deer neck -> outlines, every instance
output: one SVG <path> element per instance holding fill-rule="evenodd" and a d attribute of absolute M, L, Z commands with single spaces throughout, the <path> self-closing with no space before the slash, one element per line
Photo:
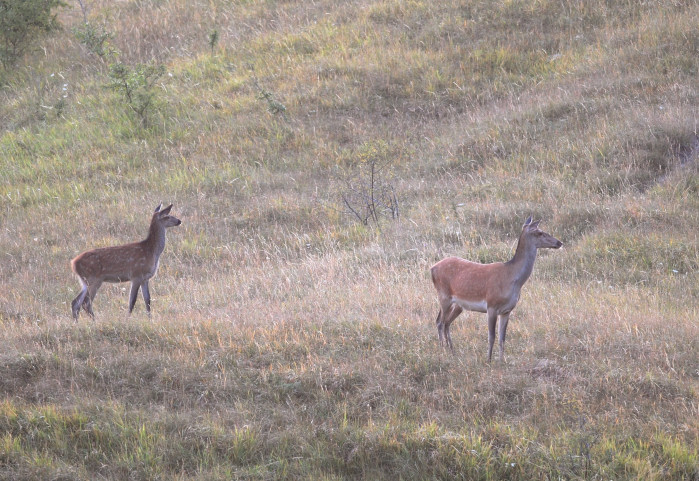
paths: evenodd
<path fill-rule="evenodd" d="M 513 281 L 520 289 L 530 276 L 532 272 L 537 253 L 537 248 L 533 243 L 528 241 L 524 233 L 522 233 L 519 239 L 516 251 L 513 257 L 507 264 L 511 268 Z"/>
<path fill-rule="evenodd" d="M 156 222 L 152 222 L 149 231 L 148 235 L 144 242 L 149 250 L 151 252 L 155 262 L 157 262 L 164 249 L 166 241 L 166 228 Z"/>

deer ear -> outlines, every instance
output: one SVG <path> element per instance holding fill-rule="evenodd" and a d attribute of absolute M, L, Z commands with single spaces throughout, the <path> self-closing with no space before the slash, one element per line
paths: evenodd
<path fill-rule="evenodd" d="M 532 221 L 532 217 L 530 215 L 526 220 L 524 224 L 524 228 L 525 227 L 530 225 Z"/>
<path fill-rule="evenodd" d="M 161 206 L 162 208 L 162 203 L 160 203 L 156 208 L 154 212 L 155 213 L 156 213 L 160 212 Z"/>
<path fill-rule="evenodd" d="M 530 223 L 529 227 L 530 229 L 534 229 L 538 228 L 538 226 L 541 221 L 542 220 L 538 220 Z"/>
<path fill-rule="evenodd" d="M 160 215 L 168 215 L 173 205 L 174 204 L 170 204 L 170 205 L 166 207 L 160 211 Z"/>

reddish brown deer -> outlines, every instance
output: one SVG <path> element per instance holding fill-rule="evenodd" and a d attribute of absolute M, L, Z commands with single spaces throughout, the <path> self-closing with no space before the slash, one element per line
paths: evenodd
<path fill-rule="evenodd" d="M 561 248 L 562 242 L 538 228 L 540 221 L 533 222 L 530 216 L 523 227 L 514 256 L 510 261 L 503 263 L 480 264 L 455 257 L 444 258 L 431 268 L 431 276 L 439 297 L 440 309 L 436 320 L 440 345 L 445 345 L 453 350 L 449 329 L 451 324 L 464 310 L 487 313 L 489 333 L 488 362 L 491 362 L 497 319 L 500 318 L 499 331 L 499 340 L 500 360 L 504 362 L 504 348 L 506 331 L 510 314 L 518 302 L 522 286 L 531 275 L 538 248 Z"/>
<path fill-rule="evenodd" d="M 78 277 L 81 285 L 81 291 L 71 303 L 73 317 L 77 321 L 81 306 L 94 319 L 92 304 L 97 291 L 103 282 L 131 282 L 129 305 L 129 315 L 133 310 L 139 290 L 141 287 L 147 311 L 150 316 L 150 296 L 148 282 L 157 272 L 160 257 L 165 247 L 167 228 L 180 225 L 181 221 L 173 216 L 169 215 L 172 204 L 161 210 L 162 203 L 155 210 L 151 220 L 148 236 L 142 241 L 118 246 L 94 249 L 82 253 L 71 261 L 71 268 Z"/>

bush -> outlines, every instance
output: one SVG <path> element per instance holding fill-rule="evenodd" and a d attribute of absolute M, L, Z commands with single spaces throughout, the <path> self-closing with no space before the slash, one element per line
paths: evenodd
<path fill-rule="evenodd" d="M 139 64 L 133 68 L 121 63 L 110 64 L 109 78 L 112 80 L 108 87 L 123 94 L 129 106 L 137 115 L 143 128 L 148 126 L 148 115 L 150 111 L 154 109 L 155 97 L 156 93 L 154 88 L 157 81 L 165 72 L 165 67 L 162 65 L 151 65 Z"/>
<path fill-rule="evenodd" d="M 115 53 L 114 49 L 110 46 L 110 40 L 113 36 L 111 33 L 106 31 L 103 26 L 96 26 L 87 22 L 73 29 L 73 33 L 82 45 L 89 51 L 103 59 L 111 54 Z"/>
<path fill-rule="evenodd" d="M 28 49 L 39 34 L 48 32 L 58 27 L 58 23 L 53 10 L 66 5 L 60 0 L 0 0 L 0 61 L 5 69 L 13 65 Z"/>

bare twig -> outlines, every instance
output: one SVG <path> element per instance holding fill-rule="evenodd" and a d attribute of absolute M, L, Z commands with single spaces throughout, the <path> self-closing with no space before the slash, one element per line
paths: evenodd
<path fill-rule="evenodd" d="M 88 23 L 87 10 L 87 8 L 83 1 L 84 0 L 77 0 L 78 3 L 81 9 L 83 15 L 84 23 Z"/>
<path fill-rule="evenodd" d="M 380 230 L 381 217 L 387 217 L 394 220 L 398 218 L 398 201 L 393 185 L 381 175 L 386 168 L 387 162 L 381 162 L 376 159 L 370 159 L 365 163 L 358 166 L 355 173 L 347 177 L 344 181 L 344 188 L 340 195 L 345 213 L 356 219 L 364 225 L 375 224 Z"/>

